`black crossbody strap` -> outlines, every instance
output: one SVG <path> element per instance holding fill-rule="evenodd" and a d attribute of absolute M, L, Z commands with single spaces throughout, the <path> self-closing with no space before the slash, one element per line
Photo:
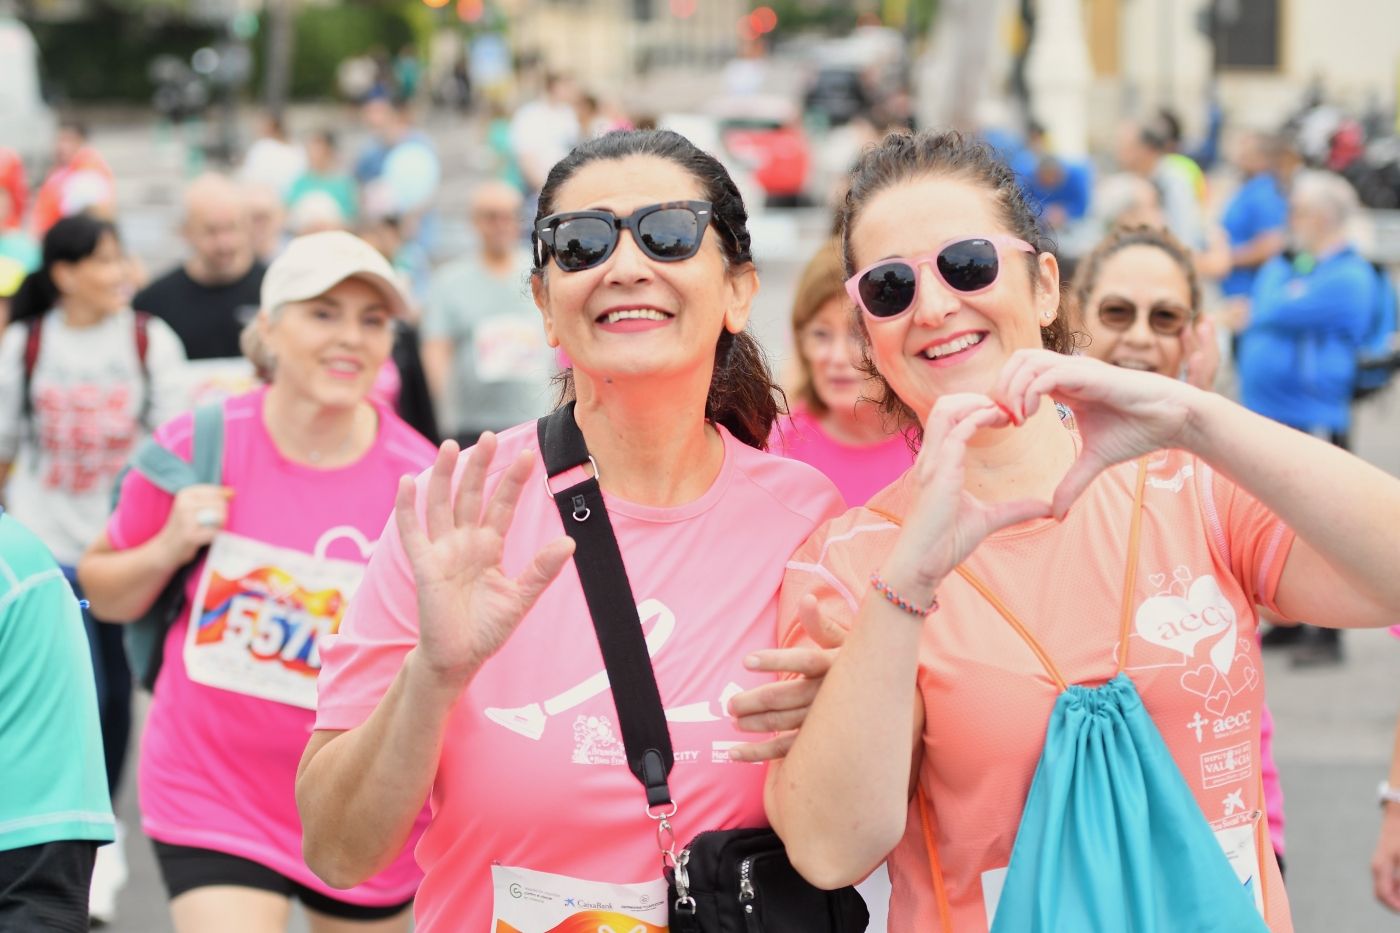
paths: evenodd
<path fill-rule="evenodd" d="M 668 727 L 632 591 L 596 475 L 553 494 L 566 532 L 576 543 L 573 557 L 609 679 L 630 769 L 645 788 L 649 808 L 672 804 L 667 778 L 674 762 Z M 537 429 L 541 452 L 549 478 L 592 462 L 586 444 L 575 420 L 573 402 L 538 420 Z"/>

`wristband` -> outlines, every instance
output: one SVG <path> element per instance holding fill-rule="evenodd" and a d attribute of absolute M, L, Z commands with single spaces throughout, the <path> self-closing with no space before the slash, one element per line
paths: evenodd
<path fill-rule="evenodd" d="M 925 608 L 917 606 L 900 596 L 886 583 L 879 576 L 875 571 L 870 574 L 870 582 L 873 589 L 880 594 L 888 602 L 900 610 L 920 618 L 926 618 L 938 609 L 940 605 L 935 594 L 930 605 Z"/>
<path fill-rule="evenodd" d="M 1388 803 L 1400 805 L 1400 787 L 1391 786 L 1387 781 L 1382 781 L 1379 786 L 1378 791 L 1378 796 L 1379 804 L 1383 807 Z"/>

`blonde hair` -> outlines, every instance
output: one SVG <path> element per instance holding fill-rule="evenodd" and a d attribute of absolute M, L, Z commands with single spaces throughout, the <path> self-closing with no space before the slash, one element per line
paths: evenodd
<path fill-rule="evenodd" d="M 263 339 L 260 329 L 264 315 L 270 320 L 274 313 L 261 309 L 242 329 L 239 339 L 240 351 L 252 364 L 259 380 L 271 383 L 275 370 L 275 357 Z"/>

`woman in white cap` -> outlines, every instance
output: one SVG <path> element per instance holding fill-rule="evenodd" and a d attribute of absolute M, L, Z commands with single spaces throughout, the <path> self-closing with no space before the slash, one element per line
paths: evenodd
<path fill-rule="evenodd" d="M 433 462 L 433 447 L 368 392 L 392 347 L 392 321 L 406 304 L 390 266 L 371 246 L 345 232 L 324 232 L 295 239 L 269 269 L 262 285 L 261 310 L 244 335 L 244 348 L 269 384 L 222 402 L 221 482 L 189 486 L 171 496 L 135 470 L 128 474 L 105 532 L 84 556 L 79 572 L 95 610 L 105 618 L 131 620 L 147 612 L 172 577 L 193 562 L 184 590 L 185 606 L 166 633 L 139 765 L 144 829 L 154 842 L 177 931 L 257 933 L 285 929 L 292 898 L 302 901 L 314 932 L 404 930 L 420 875 L 407 849 L 378 874 L 349 891 L 328 888 L 305 867 L 293 789 L 297 763 L 313 724 L 320 639 L 335 630 L 375 538 L 392 510 L 396 479 Z M 206 411 L 165 423 L 154 439 L 182 459 L 199 465 Z"/>

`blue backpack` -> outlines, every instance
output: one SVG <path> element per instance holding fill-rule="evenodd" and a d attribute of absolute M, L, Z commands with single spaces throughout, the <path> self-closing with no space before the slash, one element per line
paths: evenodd
<path fill-rule="evenodd" d="M 191 462 L 187 462 L 151 438 L 144 441 L 133 453 L 125 470 L 134 469 L 155 486 L 173 496 L 188 486 L 220 483 L 222 476 L 224 425 L 222 401 L 197 407 L 194 412 L 194 430 Z M 177 570 L 145 613 L 124 627 L 124 643 L 131 669 L 145 689 L 152 691 L 162 664 L 165 636 L 185 610 L 187 580 L 194 567 L 204 557 L 204 548 L 191 561 Z M 124 469 L 115 486 L 113 507 L 125 476 Z"/>
<path fill-rule="evenodd" d="M 1358 348 L 1358 367 L 1352 398 L 1359 400 L 1379 392 L 1387 386 L 1400 366 L 1400 349 L 1395 340 L 1397 329 L 1397 294 L 1395 284 L 1382 266 L 1373 263 L 1377 276 L 1377 295 L 1370 324 Z"/>

